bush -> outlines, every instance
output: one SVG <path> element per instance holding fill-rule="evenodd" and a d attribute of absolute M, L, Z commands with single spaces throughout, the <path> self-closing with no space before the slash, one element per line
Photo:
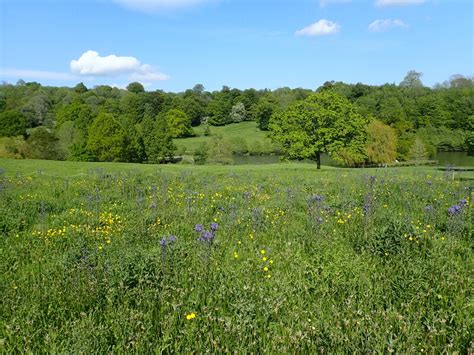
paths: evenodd
<path fill-rule="evenodd" d="M 246 140 L 241 137 L 235 137 L 230 140 L 231 147 L 233 154 L 239 155 L 243 155 L 248 153 L 248 146 Z"/>
<path fill-rule="evenodd" d="M 208 156 L 206 161 L 211 164 L 233 164 L 233 161 L 231 144 L 221 136 L 213 137 L 209 143 L 208 150 L 207 152 Z"/>
<path fill-rule="evenodd" d="M 21 137 L 4 137 L 0 138 L 0 158 L 20 159 L 29 158 L 31 151 L 30 147 L 26 141 Z"/>

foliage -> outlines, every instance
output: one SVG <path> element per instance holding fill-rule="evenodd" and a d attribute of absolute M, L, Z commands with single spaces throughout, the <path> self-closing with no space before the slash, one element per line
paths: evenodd
<path fill-rule="evenodd" d="M 269 126 L 272 140 L 281 143 L 286 154 L 292 159 L 316 159 L 320 168 L 320 153 L 329 153 L 337 162 L 353 165 L 363 162 L 365 158 L 364 146 L 366 137 L 365 130 L 367 120 L 357 113 L 350 101 L 331 91 L 327 90 L 311 96 L 292 105 L 286 110 L 272 117 Z"/>
<path fill-rule="evenodd" d="M 229 140 L 232 148 L 232 153 L 235 155 L 242 155 L 247 154 L 249 150 L 248 149 L 247 141 L 242 137 L 234 137 Z"/>
<path fill-rule="evenodd" d="M 88 91 L 87 87 L 85 86 L 83 82 L 78 83 L 74 88 L 74 91 L 79 94 L 80 94 L 84 93 Z"/>
<path fill-rule="evenodd" d="M 24 114 L 27 124 L 16 130 L 15 121 L 3 124 L 1 130 L 11 130 L 24 135 L 27 128 L 40 126 L 52 131 L 59 138 L 63 154 L 67 159 L 87 161 L 95 159 L 87 148 L 88 135 L 93 121 L 101 113 L 111 114 L 125 130 L 126 140 L 130 147 L 123 156 L 114 159 L 138 162 L 147 158 L 143 155 L 144 144 L 143 137 L 149 133 L 142 127 L 146 117 L 164 116 L 172 110 L 184 111 L 186 118 L 181 113 L 177 115 L 181 132 L 179 136 L 190 137 L 188 142 L 177 141 L 178 145 L 185 145 L 190 155 L 202 141 L 203 136 L 194 138 L 189 126 L 193 126 L 198 135 L 204 131 L 205 124 L 222 127 L 224 132 L 230 132 L 229 138 L 237 136 L 230 124 L 244 119 L 256 121 L 261 132 L 267 130 L 270 117 L 278 111 L 284 111 L 294 104 L 303 102 L 315 91 L 306 89 L 285 87 L 274 90 L 238 89 L 225 86 L 220 90 L 209 92 L 200 84 L 182 92 L 145 91 L 142 84 L 131 83 L 128 90 L 102 85 L 87 89 L 81 82 L 72 88 L 43 86 L 38 83 L 19 80 L 17 85 L 2 83 L 0 87 L 0 115 L 10 111 Z M 411 71 L 400 85 L 390 84 L 375 86 L 329 81 L 324 83 L 316 92 L 334 92 L 350 101 L 362 117 L 373 117 L 394 128 L 398 136 L 397 159 L 409 159 L 409 152 L 415 136 L 421 137 L 430 155 L 439 150 L 466 150 L 469 142 L 468 137 L 471 131 L 469 120 L 474 114 L 474 81 L 469 77 L 454 75 L 446 81 L 431 88 L 422 86 L 420 73 Z M 359 149 L 346 147 L 332 153 L 342 163 L 358 165 L 362 158 Z M 260 140 L 260 152 L 275 151 L 274 147 L 254 132 L 247 138 L 247 129 L 237 134 L 243 137 L 249 147 L 254 140 Z M 74 143 L 65 140 L 69 135 Z"/>
<path fill-rule="evenodd" d="M 256 114 L 255 114 L 258 125 L 260 129 L 265 131 L 268 130 L 268 126 L 271 118 L 275 110 L 275 105 L 268 101 L 262 101 L 257 105 L 256 110 Z"/>
<path fill-rule="evenodd" d="M 202 142 L 198 147 L 194 153 L 194 160 L 196 164 L 204 164 L 206 161 L 208 157 L 208 145 L 206 142 Z"/>
<path fill-rule="evenodd" d="M 145 150 L 148 162 L 153 163 L 165 163 L 173 160 L 176 147 L 173 142 L 168 125 L 168 121 L 162 117 L 158 116 L 156 121 L 150 117 L 145 120 L 143 125 Z"/>
<path fill-rule="evenodd" d="M 193 136 L 193 132 L 191 127 L 191 123 L 188 118 L 186 114 L 182 111 L 177 109 L 171 109 L 167 111 L 162 119 L 166 120 L 169 130 L 170 135 L 174 138 L 188 137 Z"/>
<path fill-rule="evenodd" d="M 63 155 L 60 148 L 59 144 L 59 140 L 53 132 L 43 127 L 38 127 L 30 131 L 27 141 L 30 149 L 30 158 L 38 159 L 55 160 L 59 160 L 63 159 Z"/>
<path fill-rule="evenodd" d="M 428 153 L 424 144 L 421 139 L 417 138 L 416 138 L 410 150 L 410 157 L 412 160 L 419 161 L 426 160 L 428 157 Z"/>
<path fill-rule="evenodd" d="M 466 137 L 465 144 L 469 155 L 474 156 L 474 115 L 471 115 L 469 118 L 469 132 Z"/>
<path fill-rule="evenodd" d="M 4 136 L 9 137 L 22 135 L 26 135 L 26 131 L 29 126 L 28 120 L 26 116 L 20 112 L 12 110 L 8 110 L 0 113 L 0 137 Z"/>
<path fill-rule="evenodd" d="M 368 133 L 367 142 L 365 148 L 368 162 L 375 164 L 386 164 L 395 162 L 396 157 L 397 137 L 394 129 L 377 120 L 373 120 L 367 127 L 367 135 Z"/>
<path fill-rule="evenodd" d="M 207 158 L 206 162 L 212 164 L 233 164 L 232 151 L 231 144 L 221 136 L 217 135 L 218 136 L 213 136 L 208 145 L 207 154 Z"/>
<path fill-rule="evenodd" d="M 137 94 L 140 93 L 144 92 L 145 90 L 142 84 L 138 82 L 133 82 L 129 84 L 128 84 L 126 88 L 129 92 Z"/>
<path fill-rule="evenodd" d="M 29 146 L 22 136 L 16 137 L 0 137 L 0 158 L 21 159 L 29 158 L 31 154 L 31 150 Z"/>
<path fill-rule="evenodd" d="M 95 118 L 90 127 L 87 145 L 87 149 L 92 153 L 94 158 L 100 161 L 121 161 L 125 158 L 126 142 L 126 133 L 122 126 L 116 120 L 112 114 L 102 113 Z"/>
<path fill-rule="evenodd" d="M 418 88 L 423 87 L 421 80 L 422 73 L 421 72 L 417 72 L 414 70 L 410 70 L 406 75 L 402 81 L 400 82 L 400 86 L 403 87 L 414 88 Z"/>
<path fill-rule="evenodd" d="M 247 112 L 245 108 L 245 105 L 241 102 L 239 102 L 232 106 L 232 108 L 230 114 L 230 120 L 235 123 L 238 123 L 246 120 L 247 116 Z"/>

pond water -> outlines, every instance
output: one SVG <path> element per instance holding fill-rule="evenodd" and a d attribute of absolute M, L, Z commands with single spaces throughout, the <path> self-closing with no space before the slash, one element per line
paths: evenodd
<path fill-rule="evenodd" d="M 276 155 L 263 155 L 259 156 L 234 156 L 234 165 L 257 164 L 274 164 L 280 162 L 280 156 Z M 322 154 L 321 159 L 321 164 L 328 166 L 335 166 L 337 165 L 327 154 Z M 301 161 L 304 163 L 313 164 L 317 164 L 313 161 Z"/>
<path fill-rule="evenodd" d="M 438 166 L 447 166 L 449 165 L 461 167 L 466 166 L 474 166 L 474 156 L 468 156 L 466 152 L 438 152 L 434 159 L 434 160 L 438 160 Z"/>
<path fill-rule="evenodd" d="M 446 166 L 450 165 L 455 166 L 474 166 L 474 156 L 468 156 L 466 152 L 438 152 L 436 156 L 432 160 L 438 160 L 438 166 Z M 257 164 L 274 164 L 280 162 L 280 157 L 276 155 L 265 155 L 261 156 L 234 156 L 234 165 Z M 337 164 L 327 155 L 323 154 L 321 160 L 322 165 L 336 166 Z M 315 164 L 315 162 L 307 162 L 311 164 Z"/>

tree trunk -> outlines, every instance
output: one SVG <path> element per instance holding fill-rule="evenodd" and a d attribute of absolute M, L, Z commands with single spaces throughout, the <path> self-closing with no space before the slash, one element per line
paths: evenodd
<path fill-rule="evenodd" d="M 317 169 L 321 169 L 321 155 L 318 151 L 318 153 L 316 153 L 316 157 Z"/>

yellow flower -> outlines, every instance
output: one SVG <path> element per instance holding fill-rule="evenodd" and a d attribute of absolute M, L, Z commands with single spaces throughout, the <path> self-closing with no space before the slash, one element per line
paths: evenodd
<path fill-rule="evenodd" d="M 267 261 L 267 257 L 263 256 L 265 257 L 262 257 L 263 262 L 264 261 Z"/>
<path fill-rule="evenodd" d="M 236 260 L 239 256 L 237 252 L 234 252 L 234 258 L 236 258 Z"/>
<path fill-rule="evenodd" d="M 187 320 L 191 320 L 195 318 L 196 318 L 196 314 L 193 312 L 188 314 L 187 313 L 186 318 Z"/>
<path fill-rule="evenodd" d="M 259 252 L 263 255 L 266 253 L 266 250 L 263 249 Z"/>
<path fill-rule="evenodd" d="M 264 267 L 263 270 L 263 271 L 267 272 L 269 270 L 268 267 Z"/>

